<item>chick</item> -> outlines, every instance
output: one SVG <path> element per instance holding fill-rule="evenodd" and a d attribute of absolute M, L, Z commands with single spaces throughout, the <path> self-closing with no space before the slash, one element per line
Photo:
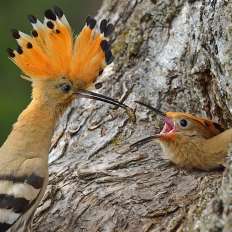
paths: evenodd
<path fill-rule="evenodd" d="M 185 167 L 191 169 L 193 168 L 207 171 L 218 168 L 224 164 L 227 153 L 231 143 L 232 143 L 232 129 L 225 130 L 221 125 L 208 119 L 197 117 L 187 113 L 177 112 L 168 112 L 164 113 L 144 103 L 137 101 L 137 103 L 146 107 L 154 111 L 163 118 L 164 125 L 160 133 L 154 135 L 141 140 L 131 145 L 131 148 L 140 146 L 153 140 L 157 142 L 161 145 L 164 154 L 168 160 L 180 167 Z"/>

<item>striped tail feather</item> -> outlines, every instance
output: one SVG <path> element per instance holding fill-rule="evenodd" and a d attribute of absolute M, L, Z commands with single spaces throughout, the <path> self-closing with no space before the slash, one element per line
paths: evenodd
<path fill-rule="evenodd" d="M 44 182 L 44 178 L 41 177 L 35 174 L 31 174 L 30 176 L 21 176 L 17 177 L 10 175 L 0 176 L 0 232 L 4 232 L 13 227 L 17 222 L 25 214 L 33 208 L 33 206 L 37 199 L 43 186 Z"/>

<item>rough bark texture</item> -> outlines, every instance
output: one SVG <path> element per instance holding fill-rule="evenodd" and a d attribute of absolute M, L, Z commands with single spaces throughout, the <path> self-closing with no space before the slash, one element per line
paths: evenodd
<path fill-rule="evenodd" d="M 208 117 L 220 122 L 229 127 L 232 123 L 231 116 L 232 95 L 231 60 L 232 2 L 228 0 L 133 0 L 127 1 L 105 0 L 98 14 L 98 19 L 105 17 L 115 24 L 115 33 L 112 39 L 114 43 L 113 50 L 116 57 L 115 62 L 103 72 L 103 86 L 99 92 L 125 101 L 128 105 L 136 107 L 137 124 L 132 123 L 122 109 L 114 110 L 108 105 L 93 101 L 77 100 L 68 110 L 61 120 L 54 136 L 50 157 L 50 179 L 46 194 L 37 212 L 33 226 L 35 231 L 103 231 L 107 232 L 116 231 L 144 232 L 149 231 L 232 231 L 232 161 L 230 161 L 222 179 L 223 173 L 219 171 L 209 172 L 190 171 L 179 169 L 162 158 L 162 153 L 158 145 L 150 143 L 134 152 L 127 151 L 128 144 L 152 134 L 159 122 L 156 116 L 142 107 L 135 106 L 134 100 L 145 101 L 165 111 L 185 111 Z"/>

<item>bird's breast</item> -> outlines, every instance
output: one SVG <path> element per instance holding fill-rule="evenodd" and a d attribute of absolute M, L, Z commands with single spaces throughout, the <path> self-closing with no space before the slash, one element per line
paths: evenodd
<path fill-rule="evenodd" d="M 175 164 L 181 167 L 192 168 L 201 168 L 203 164 L 203 158 L 205 155 L 205 153 L 202 148 L 202 144 L 201 141 L 199 141 L 183 139 L 184 140 L 177 140 L 170 142 L 160 142 L 165 158 L 169 160 Z"/>

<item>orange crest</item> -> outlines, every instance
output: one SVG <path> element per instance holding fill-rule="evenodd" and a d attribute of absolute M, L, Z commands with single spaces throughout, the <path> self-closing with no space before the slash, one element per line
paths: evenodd
<path fill-rule="evenodd" d="M 30 36 L 14 29 L 12 33 L 18 44 L 17 50 L 7 49 L 11 60 L 22 70 L 24 74 L 32 78 L 49 79 L 49 80 L 59 78 L 64 76 L 73 81 L 80 81 L 87 85 L 95 81 L 97 77 L 107 64 L 111 63 L 113 59 L 109 43 L 106 38 L 113 30 L 113 25 L 108 23 L 105 19 L 100 22 L 100 32 L 97 32 L 94 28 L 96 24 L 96 20 L 90 16 L 86 20 L 86 25 L 77 37 L 74 40 L 71 28 L 62 10 L 58 7 L 54 7 L 54 11 L 50 9 L 45 12 L 45 18 L 43 23 L 39 21 L 36 17 L 31 15 L 28 17 L 33 27 L 32 35 Z"/>

